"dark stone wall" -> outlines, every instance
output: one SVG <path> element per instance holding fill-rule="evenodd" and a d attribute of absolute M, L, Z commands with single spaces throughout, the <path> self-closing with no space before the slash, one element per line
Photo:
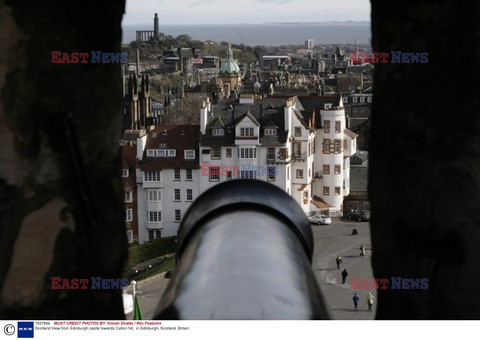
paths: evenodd
<path fill-rule="evenodd" d="M 120 278 L 127 255 L 127 248 L 124 224 L 123 193 L 119 174 L 120 160 L 118 141 L 121 133 L 122 103 L 120 64 L 51 64 L 51 51 L 88 52 L 95 50 L 106 52 L 120 52 L 121 22 L 125 4 L 123 0 L 70 2 L 64 1 L 7 0 L 0 2 L 0 182 L 0 319 L 124 319 L 120 290 L 50 290 L 52 276 L 87 278 L 94 276 L 106 278 Z"/>
<path fill-rule="evenodd" d="M 372 212 L 373 267 L 376 278 L 402 277 L 407 278 L 429 278 L 429 289 L 424 291 L 379 290 L 377 319 L 480 319 L 480 295 L 477 288 L 480 276 L 480 110 L 478 72 L 480 60 L 480 3 L 472 1 L 420 1 L 388 2 L 381 0 L 372 0 L 372 41 L 374 51 L 429 52 L 429 59 L 427 64 L 378 64 L 375 71 L 370 156 L 369 192 Z"/>

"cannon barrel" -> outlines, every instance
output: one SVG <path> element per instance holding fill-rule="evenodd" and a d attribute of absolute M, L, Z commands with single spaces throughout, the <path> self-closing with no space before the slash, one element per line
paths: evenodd
<path fill-rule="evenodd" d="M 156 311 L 156 319 L 198 320 L 203 319 L 237 320 L 284 319 L 328 319 L 328 315 L 311 266 L 313 251 L 313 236 L 309 221 L 300 207 L 292 198 L 278 187 L 263 181 L 239 179 L 223 183 L 208 190 L 195 201 L 186 214 L 178 231 L 177 267 Z"/>

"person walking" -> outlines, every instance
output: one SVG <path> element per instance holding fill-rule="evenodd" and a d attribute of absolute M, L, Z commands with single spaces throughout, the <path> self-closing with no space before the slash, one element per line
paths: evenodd
<path fill-rule="evenodd" d="M 342 278 L 342 283 L 344 284 L 346 283 L 346 279 L 348 275 L 348 271 L 347 273 L 346 269 L 344 269 L 341 274 Z"/>
<path fill-rule="evenodd" d="M 365 246 L 363 243 L 360 248 L 361 251 L 360 256 L 366 257 L 365 256 Z"/>
<path fill-rule="evenodd" d="M 371 292 L 369 292 L 369 294 L 367 298 L 368 310 L 372 312 L 373 302 L 374 304 L 375 298 Z"/>
<path fill-rule="evenodd" d="M 340 268 L 340 264 L 342 263 L 342 259 L 339 255 L 336 259 L 337 269 L 339 270 Z"/>
<path fill-rule="evenodd" d="M 358 309 L 358 304 L 360 299 L 358 295 L 355 293 L 353 297 L 353 301 L 355 310 L 357 311 Z"/>

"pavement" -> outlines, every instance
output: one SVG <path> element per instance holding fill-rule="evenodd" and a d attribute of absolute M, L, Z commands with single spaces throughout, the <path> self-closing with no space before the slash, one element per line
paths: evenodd
<path fill-rule="evenodd" d="M 373 274 L 371 263 L 371 249 L 370 230 L 368 222 L 358 222 L 341 218 L 334 218 L 331 225 L 312 226 L 315 245 L 312 266 L 319 286 L 325 299 L 332 319 L 343 320 L 371 320 L 375 319 L 376 290 L 356 289 L 351 288 L 351 277 L 360 277 L 364 279 L 373 280 Z M 373 312 L 368 311 L 367 298 L 369 291 L 375 296 L 375 302 L 373 306 Z M 360 297 L 358 311 L 355 311 L 352 298 L 355 293 Z M 348 273 L 346 284 L 342 284 L 341 272 L 345 269 Z M 366 257 L 360 256 L 360 247 L 362 243 L 366 245 Z M 336 256 L 341 256 L 343 261 L 338 271 L 336 264 Z M 351 235 L 354 228 L 358 230 L 358 235 Z"/>
<path fill-rule="evenodd" d="M 373 312 L 368 311 L 366 298 L 370 291 L 376 297 L 376 290 L 359 289 L 353 290 L 351 286 L 351 277 L 360 277 L 364 279 L 373 279 L 373 273 L 371 265 L 371 250 L 370 231 L 368 222 L 358 222 L 341 218 L 332 218 L 332 225 L 312 225 L 315 245 L 312 267 L 323 295 L 332 319 L 343 320 L 374 320 L 376 302 L 374 303 Z M 162 273 L 137 283 L 137 296 L 142 314 L 144 320 L 152 319 L 156 308 L 170 280 L 164 278 L 165 273 Z M 355 292 L 360 298 L 358 311 L 354 310 L 352 298 Z M 348 273 L 347 284 L 342 284 L 341 273 L 345 267 Z M 360 247 L 362 243 L 366 245 L 366 257 L 360 256 Z M 335 260 L 340 255 L 343 261 L 338 271 Z M 133 312 L 126 315 L 127 320 L 133 320 Z M 351 235 L 353 227 L 358 230 L 358 235 Z M 127 290 L 130 295 L 132 290 L 131 285 Z"/>

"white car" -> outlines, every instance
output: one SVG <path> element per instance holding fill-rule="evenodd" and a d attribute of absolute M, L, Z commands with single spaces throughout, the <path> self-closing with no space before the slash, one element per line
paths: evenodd
<path fill-rule="evenodd" d="M 321 225 L 327 225 L 332 223 L 332 222 L 331 218 L 325 215 L 316 215 L 308 217 L 308 219 L 311 223 Z"/>

